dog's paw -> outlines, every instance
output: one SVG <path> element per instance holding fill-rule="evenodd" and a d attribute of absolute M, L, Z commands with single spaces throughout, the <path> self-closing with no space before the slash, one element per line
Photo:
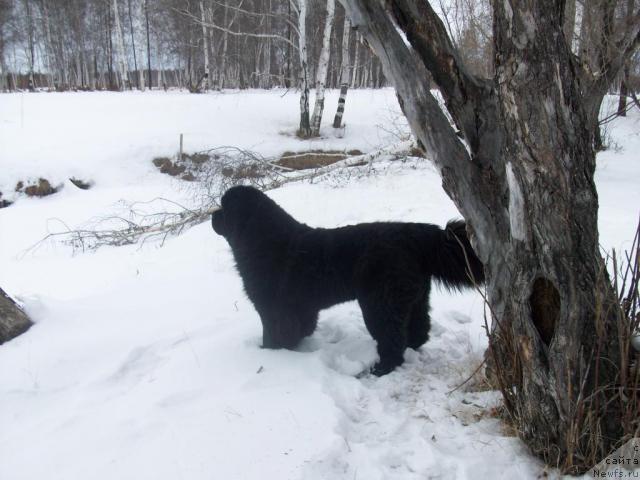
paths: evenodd
<path fill-rule="evenodd" d="M 396 365 L 387 364 L 387 363 L 378 362 L 371 368 L 370 373 L 374 375 L 375 376 L 380 377 L 385 375 L 393 371 L 396 367 Z"/>

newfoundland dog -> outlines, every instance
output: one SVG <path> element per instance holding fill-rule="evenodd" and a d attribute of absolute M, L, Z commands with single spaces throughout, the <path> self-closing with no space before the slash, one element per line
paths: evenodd
<path fill-rule="evenodd" d="M 268 348 L 293 348 L 316 328 L 319 310 L 354 299 L 359 303 L 367 329 L 377 342 L 379 360 L 371 370 L 377 376 L 389 373 L 403 362 L 403 353 L 407 347 L 416 349 L 427 341 L 430 326 L 429 297 L 432 276 L 448 288 L 470 286 L 484 280 L 483 267 L 470 245 L 463 221 L 450 221 L 444 230 L 433 224 L 388 222 L 365 223 L 329 229 L 311 227 L 297 221 L 261 191 L 249 186 L 237 186 L 229 189 L 221 198 L 221 208 L 212 215 L 212 228 L 229 243 L 246 292 L 260 316 L 263 327 L 263 347 Z"/>

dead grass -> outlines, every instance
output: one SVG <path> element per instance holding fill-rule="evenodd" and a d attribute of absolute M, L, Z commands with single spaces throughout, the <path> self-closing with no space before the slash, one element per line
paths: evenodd
<path fill-rule="evenodd" d="M 51 195 L 59 191 L 62 187 L 62 185 L 55 187 L 54 188 L 48 180 L 40 177 L 36 183 L 25 184 L 23 181 L 19 181 L 16 185 L 15 191 L 26 195 L 32 197 L 42 197 L 46 196 Z"/>
<path fill-rule="evenodd" d="M 294 152 L 288 151 L 283 153 L 279 159 L 274 164 L 295 170 L 301 170 L 321 168 L 345 159 L 351 156 L 355 156 L 364 154 L 360 150 L 355 149 L 349 151 L 323 150 L 312 150 L 300 152 Z"/>

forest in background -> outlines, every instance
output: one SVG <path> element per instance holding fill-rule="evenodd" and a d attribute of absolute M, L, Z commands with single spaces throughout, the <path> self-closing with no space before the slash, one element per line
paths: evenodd
<path fill-rule="evenodd" d="M 0 91 L 29 90 L 115 90 L 155 88 L 179 88 L 197 92 L 209 89 L 295 87 L 305 84 L 303 69 L 309 78 L 316 78 L 322 63 L 324 38 L 328 33 L 325 87 L 377 88 L 387 85 L 380 63 L 357 30 L 352 29 L 339 2 L 332 0 L 0 0 Z M 488 78 L 492 76 L 493 54 L 492 11 L 490 0 L 439 0 L 434 3 L 464 61 L 474 73 Z M 600 1 L 568 0 L 566 6 L 574 53 L 581 58 L 589 58 L 590 68 L 597 69 L 597 54 L 588 51 L 604 27 L 604 20 L 597 15 Z M 639 83 L 637 56 L 624 70 L 625 87 L 636 91 Z M 620 10 L 615 16 L 625 17 L 625 2 L 617 2 Z M 310 60 L 304 65 L 303 53 Z M 621 86 L 621 77 L 614 87 Z"/>
<path fill-rule="evenodd" d="M 200 91 L 205 89 L 295 87 L 300 76 L 299 2 L 283 0 L 0 0 L 0 90 L 32 89 L 67 90 L 117 90 L 148 87 L 179 88 Z M 353 87 L 378 87 L 386 85 L 380 64 L 356 32 L 344 32 L 344 9 L 336 7 L 330 37 L 327 76 L 327 87 L 340 86 L 341 58 L 345 39 L 350 60 L 347 83 Z M 325 0 L 313 0 L 306 2 L 306 48 L 310 59 L 309 74 L 314 77 L 321 51 L 327 4 Z"/>

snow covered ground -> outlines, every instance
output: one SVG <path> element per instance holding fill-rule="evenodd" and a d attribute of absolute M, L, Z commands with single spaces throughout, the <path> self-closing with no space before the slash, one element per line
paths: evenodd
<path fill-rule="evenodd" d="M 407 351 L 405 365 L 383 378 L 354 376 L 375 361 L 375 344 L 366 331 L 356 304 L 344 304 L 322 313 L 318 330 L 295 351 L 260 350 L 261 328 L 257 314 L 244 295 L 226 243 L 204 223 L 165 243 L 103 249 L 91 254 L 73 255 L 67 247 L 52 244 L 24 256 L 24 250 L 64 223 L 74 228 L 92 217 L 118 212 L 117 200 L 149 200 L 158 196 L 186 201 L 180 182 L 160 174 L 150 161 L 154 156 L 174 154 L 183 132 L 187 151 L 230 144 L 273 156 L 287 150 L 358 148 L 365 151 L 394 142 L 394 129 L 380 127 L 399 117 L 393 90 L 349 92 L 344 139 L 333 138 L 329 126 L 333 107 L 328 108 L 324 138 L 305 143 L 295 137 L 297 96 L 281 91 L 193 95 L 180 92 L 27 94 L 0 95 L 0 190 L 11 199 L 16 181 L 44 177 L 65 186 L 58 194 L 41 199 L 18 198 L 15 204 L 0 211 L 0 286 L 21 300 L 37 323 L 28 333 L 0 347 L 0 479 L 363 479 L 538 478 L 545 470 L 490 412 L 500 402 L 497 393 L 475 391 L 467 385 L 452 392 L 479 365 L 485 345 L 482 301 L 475 293 L 432 292 L 432 339 L 417 352 Z M 437 173 L 426 160 L 378 164 L 373 174 L 342 182 L 296 183 L 268 193 L 298 219 L 315 226 L 335 226 L 374 220 L 424 221 L 441 224 L 459 214 L 442 191 Z M 616 121 L 611 136 L 619 148 L 599 155 L 597 180 L 600 195 L 601 243 L 605 249 L 629 247 L 640 205 L 639 116 L 634 110 L 629 118 Z M 72 176 L 96 182 L 90 191 L 77 190 L 67 179 Z M 338 92 L 330 92 L 326 105 L 335 106 Z"/>

